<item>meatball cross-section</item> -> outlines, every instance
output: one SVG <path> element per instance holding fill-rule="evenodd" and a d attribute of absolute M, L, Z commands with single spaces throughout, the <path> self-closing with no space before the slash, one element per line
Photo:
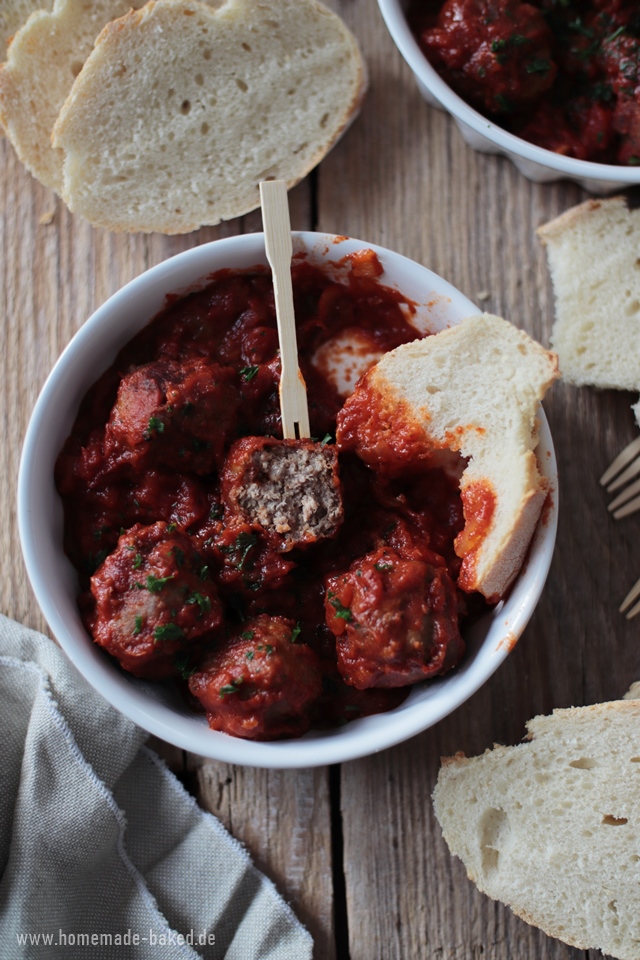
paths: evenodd
<path fill-rule="evenodd" d="M 222 476 L 222 497 L 226 507 L 225 519 L 259 525 L 278 550 L 286 552 L 297 546 L 304 546 L 336 535 L 344 516 L 338 468 L 338 453 L 336 447 L 307 440 L 278 440 L 267 437 L 245 437 L 235 442 L 229 452 Z"/>

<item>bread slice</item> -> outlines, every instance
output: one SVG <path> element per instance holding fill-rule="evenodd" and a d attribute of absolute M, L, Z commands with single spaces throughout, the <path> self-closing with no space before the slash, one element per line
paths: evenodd
<path fill-rule="evenodd" d="M 633 390 L 640 389 L 640 209 L 632 209 L 624 196 L 601 200 L 589 200 L 539 228 L 537 233 L 546 248 L 556 301 L 556 319 L 552 330 L 551 343 L 558 356 L 563 378 L 572 384 Z"/>
<path fill-rule="evenodd" d="M 52 12 L 41 10 L 33 14 L 16 34 L 9 48 L 7 62 L 0 67 L 0 120 L 21 161 L 42 183 L 60 193 L 62 189 L 62 152 L 51 147 L 51 133 L 59 111 L 70 91 L 75 78 L 92 49 L 96 37 L 109 21 L 124 14 L 134 6 L 141 6 L 144 0 L 56 0 Z"/>
<path fill-rule="evenodd" d="M 55 125 L 53 143 L 65 152 L 63 197 L 71 209 L 95 224 L 114 230 L 179 233 L 245 214 L 259 205 L 259 181 L 282 178 L 291 187 L 321 160 L 357 111 L 365 89 L 365 70 L 355 40 L 339 18 L 316 0 L 229 0 L 217 11 L 192 0 L 152 0 L 145 7 L 106 27 L 77 79 Z"/>
<path fill-rule="evenodd" d="M 51 10 L 54 0 L 3 0 L 0 4 L 0 53 L 4 50 L 18 30 L 24 25 L 31 14 L 38 10 Z"/>
<path fill-rule="evenodd" d="M 461 754 L 444 760 L 433 796 L 435 812 L 451 852 L 462 859 L 470 878 L 490 897 L 505 902 L 523 919 L 579 949 L 597 948 L 621 960 L 640 960 L 640 702 L 631 699 L 578 708 L 555 710 L 551 716 L 539 716 L 527 723 L 530 741 L 511 748 L 499 746 L 479 757 L 468 759 Z"/>
<path fill-rule="evenodd" d="M 471 317 L 436 335 L 401 346 L 383 356 L 360 383 L 340 414 L 337 441 L 343 448 L 351 448 L 374 468 L 391 456 L 428 459 L 431 451 L 448 448 L 469 459 L 460 481 L 466 524 L 454 547 L 463 561 L 458 583 L 465 591 L 477 590 L 493 601 L 504 595 L 520 568 L 548 491 L 540 475 L 534 451 L 538 441 L 536 416 L 540 400 L 558 373 L 556 357 L 506 320 L 487 314 Z M 360 406 L 363 426 L 353 431 L 349 427 L 351 412 Z"/>

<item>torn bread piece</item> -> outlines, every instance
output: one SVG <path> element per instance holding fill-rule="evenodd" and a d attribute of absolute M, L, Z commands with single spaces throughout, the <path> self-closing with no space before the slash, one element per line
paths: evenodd
<path fill-rule="evenodd" d="M 53 144 L 64 152 L 63 197 L 71 209 L 95 224 L 112 230 L 181 233 L 245 214 L 259 205 L 259 181 L 282 178 L 291 188 L 321 160 L 357 112 L 366 86 L 364 66 L 356 42 L 340 18 L 315 0 L 229 0 L 217 11 L 193 0 L 152 0 L 144 7 L 104 28 L 55 123 Z"/>
<path fill-rule="evenodd" d="M 145 0 L 56 0 L 52 12 L 41 10 L 33 14 L 16 34 L 9 48 L 7 62 L 0 66 L 0 119 L 9 139 L 20 159 L 31 173 L 46 186 L 60 193 L 62 189 L 62 152 L 51 147 L 51 134 L 58 114 L 99 33 L 108 22 L 123 15 L 133 7 L 140 7 Z"/>
<path fill-rule="evenodd" d="M 610 199 L 586 201 L 539 228 L 537 234 L 546 248 L 556 301 L 556 317 L 551 336 L 551 345 L 558 355 L 563 378 L 574 385 L 592 385 L 597 387 L 636 390 L 640 388 L 640 209 L 633 209 L 627 197 L 615 197 Z"/>
<path fill-rule="evenodd" d="M 548 491 L 538 469 L 534 451 L 538 441 L 536 417 L 540 400 L 558 374 L 556 357 L 506 320 L 487 314 L 464 319 L 460 324 L 429 337 L 400 346 L 386 354 L 360 382 L 338 417 L 337 443 L 341 449 L 351 449 L 374 469 L 403 471 L 424 461 L 427 467 L 439 451 L 452 450 L 469 460 L 459 480 L 466 525 L 454 543 L 457 555 L 463 558 L 458 584 L 463 590 L 478 591 L 493 602 L 503 596 L 519 571 Z"/>
<path fill-rule="evenodd" d="M 7 46 L 17 32 L 26 22 L 31 14 L 39 10 L 51 10 L 54 0 L 3 0 L 0 4 L 0 45 L 2 57 Z"/>
<path fill-rule="evenodd" d="M 583 950 L 595 948 L 621 960 L 640 960 L 640 701 L 631 699 L 584 707 L 555 710 L 551 716 L 539 716 L 528 723 L 529 741 L 513 747 L 497 746 L 478 757 L 468 759 L 461 754 L 444 759 L 433 797 L 435 812 L 451 852 L 462 860 L 470 877 L 484 893 L 509 905 L 518 916 L 548 934 Z"/>

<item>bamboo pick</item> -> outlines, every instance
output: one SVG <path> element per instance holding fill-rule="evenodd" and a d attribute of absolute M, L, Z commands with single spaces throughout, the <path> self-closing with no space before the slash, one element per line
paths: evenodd
<path fill-rule="evenodd" d="M 310 437 L 309 417 L 305 382 L 299 369 L 291 274 L 292 242 L 286 185 L 284 181 L 267 181 L 260 183 L 262 214 L 267 258 L 272 270 L 281 362 L 281 375 L 279 392 L 283 438 L 289 439 Z"/>

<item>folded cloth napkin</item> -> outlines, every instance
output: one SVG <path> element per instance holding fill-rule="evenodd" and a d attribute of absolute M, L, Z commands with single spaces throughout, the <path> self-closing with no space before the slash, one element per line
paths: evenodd
<path fill-rule="evenodd" d="M 254 868 L 247 854 L 213 816 L 202 811 L 160 759 L 143 745 L 147 735 L 115 710 L 89 686 L 51 640 L 0 616 L 0 755 L 0 958 L 117 960 L 218 960 L 305 960 L 312 955 L 312 939 L 268 880 Z"/>

